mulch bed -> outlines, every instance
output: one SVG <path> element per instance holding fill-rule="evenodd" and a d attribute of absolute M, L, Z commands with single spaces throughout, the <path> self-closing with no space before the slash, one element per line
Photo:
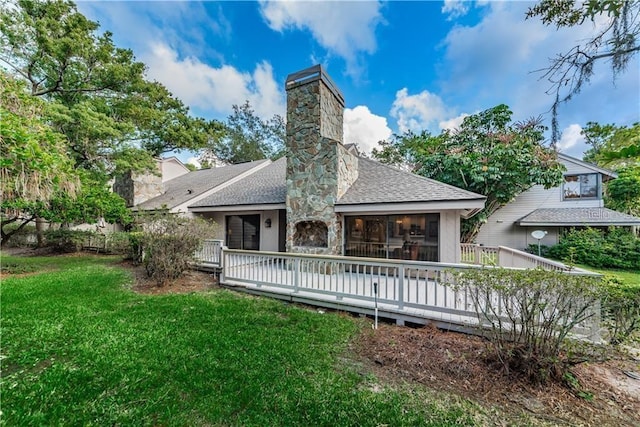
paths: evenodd
<path fill-rule="evenodd" d="M 378 377 L 392 383 L 399 382 L 420 383 L 431 389 L 461 395 L 484 406 L 495 406 L 501 409 L 502 414 L 513 414 L 514 419 L 524 412 L 541 421 L 558 425 L 640 426 L 640 381 L 626 376 L 623 371 L 640 371 L 640 361 L 620 355 L 614 359 L 601 363 L 584 363 L 573 367 L 572 372 L 579 382 L 583 391 L 592 393 L 594 397 L 590 400 L 578 396 L 576 391 L 563 384 L 549 383 L 543 386 L 533 385 L 524 378 L 508 376 L 488 363 L 485 356 L 486 343 L 482 338 L 453 332 L 445 332 L 432 327 L 413 328 L 384 324 L 378 330 L 365 332 L 356 344 L 356 350 L 365 360 Z M 509 420 L 495 420 L 496 425 L 509 424 Z"/>

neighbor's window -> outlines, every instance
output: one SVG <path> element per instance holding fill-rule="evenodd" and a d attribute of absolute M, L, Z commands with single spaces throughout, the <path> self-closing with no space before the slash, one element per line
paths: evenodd
<path fill-rule="evenodd" d="M 565 176 L 565 181 L 563 187 L 563 195 L 564 199 L 592 199 L 599 198 L 600 195 L 598 183 L 598 174 L 583 174 L 579 175 L 569 175 Z"/>

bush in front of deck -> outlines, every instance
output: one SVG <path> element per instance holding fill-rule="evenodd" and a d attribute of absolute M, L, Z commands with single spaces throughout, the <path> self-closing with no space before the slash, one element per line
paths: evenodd
<path fill-rule="evenodd" d="M 195 252 L 200 249 L 205 239 L 215 237 L 216 224 L 200 218 L 186 218 L 173 214 L 167 213 L 151 215 L 145 218 L 142 223 L 142 231 L 139 240 L 143 262 L 148 276 L 154 280 L 160 286 L 164 285 L 167 281 L 176 279 L 195 262 Z"/>
<path fill-rule="evenodd" d="M 640 331 L 640 284 L 635 285 L 624 283 L 618 278 L 614 276 L 606 275 L 603 280 L 606 285 L 605 290 L 605 296 L 603 300 L 603 316 L 609 332 L 609 342 L 614 345 L 624 344 L 635 339 L 636 341 L 640 340 L 638 334 Z"/>
<path fill-rule="evenodd" d="M 598 305 L 602 295 L 602 285 L 599 278 L 538 269 L 534 270 L 511 270 L 500 268 L 483 268 L 456 273 L 456 287 L 469 295 L 478 316 L 481 334 L 487 338 L 489 360 L 495 361 L 508 373 L 523 374 L 535 383 L 544 383 L 552 379 L 561 380 L 576 356 L 581 358 L 585 355 L 564 351 L 568 336 L 578 328 L 598 327 Z"/>

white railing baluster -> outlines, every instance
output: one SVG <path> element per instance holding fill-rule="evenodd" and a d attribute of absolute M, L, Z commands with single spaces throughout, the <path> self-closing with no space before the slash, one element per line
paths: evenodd
<path fill-rule="evenodd" d="M 480 266 L 401 260 L 343 257 L 337 256 L 231 250 L 220 246 L 217 255 L 222 268 L 221 283 L 240 283 L 246 286 L 260 286 L 262 292 L 270 292 L 270 287 L 286 289 L 295 294 L 304 291 L 305 301 L 313 301 L 314 295 L 318 295 L 318 301 L 325 301 L 328 294 L 341 304 L 350 305 L 353 300 L 359 301 L 357 307 L 373 306 L 375 297 L 383 310 L 391 305 L 397 307 L 387 313 L 391 318 L 401 310 L 410 315 L 468 326 L 478 322 L 473 300 L 467 288 L 459 290 L 454 287 L 454 272 L 481 268 Z M 513 302 L 495 293 L 487 296 L 497 305 L 499 313 L 504 313 Z M 576 327 L 581 331 L 594 333 L 601 327 L 598 318 L 584 322 Z M 589 274 L 581 271 L 572 271 L 565 274 Z M 378 283 L 378 294 L 374 295 L 374 283 Z M 504 259 L 512 254 L 503 251 Z M 594 307 L 595 314 L 599 313 L 599 307 Z M 205 255 L 204 246 L 201 253 Z"/>

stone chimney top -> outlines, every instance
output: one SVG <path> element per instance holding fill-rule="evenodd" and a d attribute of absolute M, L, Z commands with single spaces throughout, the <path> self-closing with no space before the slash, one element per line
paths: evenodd
<path fill-rule="evenodd" d="M 345 103 L 343 95 L 331 78 L 320 64 L 319 64 L 291 74 L 287 76 L 285 86 L 287 91 L 294 88 L 320 80 L 322 81 L 337 99 L 343 108 Z"/>

